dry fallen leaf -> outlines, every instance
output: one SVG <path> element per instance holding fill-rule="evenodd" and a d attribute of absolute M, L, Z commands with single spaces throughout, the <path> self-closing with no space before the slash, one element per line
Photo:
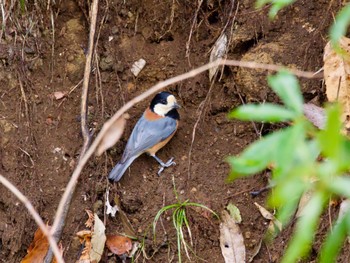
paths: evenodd
<path fill-rule="evenodd" d="M 227 211 L 222 211 L 221 217 L 222 221 L 220 224 L 220 245 L 222 253 L 226 263 L 241 263 L 245 262 L 246 258 L 246 253 L 243 236 L 239 227 L 231 217 Z"/>
<path fill-rule="evenodd" d="M 282 223 L 271 213 L 266 209 L 257 203 L 253 203 L 257 206 L 262 216 L 266 219 L 270 220 L 268 227 L 265 233 L 264 239 L 266 242 L 270 242 L 275 236 L 282 231 Z"/>
<path fill-rule="evenodd" d="M 92 234 L 91 230 L 81 230 L 83 231 L 79 231 L 76 235 L 78 236 L 81 243 L 82 244 L 84 244 L 84 248 L 81 253 L 80 258 L 75 262 L 78 263 L 91 263 L 90 256 L 90 252 L 92 248 L 91 243 L 91 238 Z"/>
<path fill-rule="evenodd" d="M 96 154 L 99 156 L 106 150 L 113 146 L 120 138 L 124 130 L 124 129 L 128 115 L 124 113 L 119 119 L 115 121 L 111 127 L 107 130 L 98 147 L 97 146 Z M 103 130 L 105 129 L 105 125 L 102 129 Z"/>
<path fill-rule="evenodd" d="M 324 109 L 313 104 L 309 103 L 305 104 L 303 104 L 303 109 L 305 117 L 313 124 L 317 127 L 317 128 L 322 129 L 325 127 L 326 121 L 326 114 Z"/>
<path fill-rule="evenodd" d="M 106 239 L 105 231 L 105 227 L 103 223 L 99 218 L 97 214 L 95 212 L 94 217 L 94 222 L 95 220 L 93 231 L 92 233 L 91 244 L 92 247 L 90 251 L 90 260 L 93 262 L 99 262 L 101 259 L 105 245 Z"/>
<path fill-rule="evenodd" d="M 350 38 L 342 37 L 339 41 L 339 45 L 343 50 L 345 54 L 339 54 L 335 51 L 333 49 L 330 42 L 327 43 L 324 50 L 324 75 L 326 87 L 326 92 L 328 100 L 332 102 L 334 101 L 338 101 L 342 104 L 343 108 L 343 112 L 342 119 L 344 122 L 346 128 L 350 128 Z"/>
<path fill-rule="evenodd" d="M 297 218 L 301 217 L 304 213 L 306 211 L 304 211 L 306 206 L 309 202 L 314 192 L 310 190 L 305 192 L 304 192 L 300 199 L 297 212 L 296 214 L 296 218 Z"/>
<path fill-rule="evenodd" d="M 135 230 L 133 228 L 131 223 L 126 214 L 121 208 L 119 197 L 116 195 L 114 199 L 115 205 L 117 207 L 118 211 L 118 215 L 117 219 L 122 223 L 124 229 L 124 233 L 125 233 L 129 236 L 137 237 Z"/>
<path fill-rule="evenodd" d="M 29 246 L 27 250 L 27 255 L 22 259 L 21 263 L 40 263 L 44 262 L 44 259 L 48 251 L 49 245 L 48 241 L 46 237 L 40 228 L 38 228 L 34 234 L 34 238 L 32 242 Z M 61 244 L 59 244 L 59 248 L 61 252 L 62 255 L 63 253 L 63 249 Z M 52 263 L 56 263 L 56 259 L 53 259 Z"/>
<path fill-rule="evenodd" d="M 217 40 L 214 45 L 210 55 L 210 60 L 208 61 L 212 62 L 218 59 L 220 59 L 224 56 L 226 52 L 228 39 L 227 38 L 226 34 L 222 34 Z M 218 69 L 218 66 L 214 67 L 209 69 L 209 80 L 211 81 L 212 79 L 215 75 Z"/>
<path fill-rule="evenodd" d="M 340 218 L 344 216 L 345 214 L 349 212 L 350 208 L 350 199 L 346 199 L 341 202 L 339 211 L 338 218 Z"/>
<path fill-rule="evenodd" d="M 263 240 L 263 238 L 261 238 L 258 243 L 257 242 L 250 254 L 248 262 L 253 262 L 254 258 L 257 256 L 260 251 Z"/>
<path fill-rule="evenodd" d="M 94 219 L 94 215 L 92 211 L 91 210 L 87 210 L 87 209 L 85 210 L 88 215 L 88 219 L 85 223 L 85 226 L 89 228 L 92 228 L 93 227 Z"/>
<path fill-rule="evenodd" d="M 38 228 L 34 234 L 34 238 L 27 251 L 28 254 L 23 258 L 22 263 L 26 263 L 43 262 L 44 259 L 48 250 L 49 245 L 47 239 L 43 233 L 42 232 L 40 228 Z"/>
<path fill-rule="evenodd" d="M 256 205 L 260 212 L 262 216 L 266 219 L 270 220 L 274 220 L 274 218 L 275 218 L 273 214 L 271 213 L 266 209 L 257 203 L 255 202 L 254 204 Z"/>
<path fill-rule="evenodd" d="M 106 244 L 107 248 L 113 253 L 119 256 L 129 252 L 133 247 L 131 239 L 127 237 L 118 235 L 107 235 L 107 239 Z"/>

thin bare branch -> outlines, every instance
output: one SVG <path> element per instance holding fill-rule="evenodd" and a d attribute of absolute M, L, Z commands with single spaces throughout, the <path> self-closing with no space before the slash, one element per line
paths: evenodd
<path fill-rule="evenodd" d="M 0 173 L 0 183 L 2 184 L 10 191 L 24 204 L 28 211 L 34 219 L 38 226 L 39 226 L 43 233 L 47 238 L 51 247 L 58 263 L 64 263 L 64 261 L 61 254 L 58 246 L 55 240 L 51 234 L 49 229 L 31 203 L 25 195 L 15 186 L 2 175 Z"/>
<path fill-rule="evenodd" d="M 94 0 L 91 7 L 91 18 L 89 38 L 89 43 L 88 52 L 86 60 L 84 74 L 82 90 L 81 103 L 81 127 L 83 138 L 83 146 L 80 155 L 80 162 L 90 144 L 91 138 L 87 122 L 88 108 L 88 98 L 89 84 L 91 69 L 91 64 L 94 48 L 94 42 L 98 9 L 98 0 Z M 77 184 L 77 180 L 71 180 L 74 178 L 71 178 L 70 182 L 70 186 L 65 192 L 63 206 L 58 217 L 57 213 L 54 221 L 54 225 L 52 228 L 51 232 L 57 242 L 61 237 L 70 206 L 75 190 Z M 48 263 L 52 261 L 52 252 L 50 248 L 45 258 L 45 263 Z"/>

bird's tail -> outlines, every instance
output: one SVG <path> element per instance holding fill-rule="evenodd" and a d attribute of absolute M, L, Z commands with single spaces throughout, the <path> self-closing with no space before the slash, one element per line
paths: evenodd
<path fill-rule="evenodd" d="M 117 163 L 113 169 L 111 171 L 108 176 L 108 180 L 109 179 L 113 181 L 117 182 L 121 179 L 124 174 L 126 170 L 137 157 L 138 156 L 127 159 L 123 162 L 121 162 Z"/>

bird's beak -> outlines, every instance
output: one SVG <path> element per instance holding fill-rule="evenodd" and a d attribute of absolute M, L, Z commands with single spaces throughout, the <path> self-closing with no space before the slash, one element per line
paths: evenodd
<path fill-rule="evenodd" d="M 174 103 L 173 107 L 174 109 L 178 109 L 182 107 L 177 103 Z"/>

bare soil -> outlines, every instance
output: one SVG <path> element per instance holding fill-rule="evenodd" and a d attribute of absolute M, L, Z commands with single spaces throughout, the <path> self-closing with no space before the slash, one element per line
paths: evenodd
<path fill-rule="evenodd" d="M 300 0 L 279 13 L 276 19 L 271 21 L 267 18 L 268 8 L 254 9 L 254 0 L 231 1 L 203 1 L 196 18 L 197 1 L 113 0 L 100 2 L 98 20 L 98 42 L 89 91 L 89 127 L 97 134 L 105 121 L 125 103 L 158 82 L 182 73 L 208 62 L 211 48 L 226 25 L 226 32 L 231 33 L 227 58 L 278 64 L 315 72 L 323 66 L 322 57 L 328 30 L 334 15 L 341 8 L 339 1 L 317 0 Z M 182 106 L 180 127 L 171 142 L 158 153 L 162 161 L 174 156 L 177 165 L 165 170 L 161 176 L 157 177 L 158 165 L 154 159 L 146 155 L 139 157 L 118 184 L 111 185 L 110 198 L 117 196 L 139 238 L 147 236 L 146 251 L 154 256 L 148 262 L 177 262 L 176 238 L 169 212 L 163 218 L 164 229 L 159 225 L 156 244 L 152 244 L 152 235 L 149 228 L 158 210 L 177 201 L 173 190 L 173 176 L 180 199 L 204 204 L 219 213 L 231 201 L 240 209 L 243 220 L 241 227 L 245 240 L 248 256 L 252 254 L 267 227 L 267 222 L 259 213 L 253 202 L 265 205 L 266 192 L 255 198 L 251 198 L 250 191 L 259 189 L 267 185 L 268 173 L 226 183 L 230 169 L 224 158 L 241 152 L 246 146 L 265 134 L 279 128 L 279 125 L 264 125 L 227 119 L 227 114 L 232 108 L 247 102 L 278 101 L 266 84 L 267 71 L 225 67 L 219 79 L 211 87 L 207 72 L 168 88 L 175 95 Z M 80 109 L 81 85 L 73 89 L 83 77 L 89 29 L 88 8 L 86 2 L 69 0 L 53 7 L 55 35 L 53 39 L 50 13 L 29 13 L 22 16 L 23 21 L 38 19 L 32 32 L 14 27 L 6 29 L 0 48 L 0 172 L 20 189 L 29 199 L 45 221 L 52 222 L 61 196 L 77 162 L 82 144 L 80 125 Z M 81 248 L 74 233 L 85 228 L 86 208 L 95 211 L 103 218 L 105 188 L 109 185 L 107 174 L 120 158 L 132 128 L 148 104 L 149 100 L 137 104 L 129 113 L 130 117 L 121 140 L 105 154 L 91 159 L 81 175 L 62 238 L 65 262 L 76 262 Z M 22 204 L 4 187 L 0 185 L 0 262 L 21 262 L 37 228 L 35 223 Z M 188 214 L 194 240 L 193 249 L 196 255 L 191 257 L 193 261 L 223 262 L 219 242 L 219 221 L 201 210 L 189 209 Z M 279 262 L 294 228 L 293 221 L 271 244 L 263 245 L 253 262 Z M 321 80 L 300 80 L 305 100 L 323 102 L 324 92 Z M 329 228 L 329 217 L 334 217 L 336 210 L 323 216 L 310 256 L 304 262 L 315 262 L 322 241 Z M 121 221 L 107 217 L 107 233 L 124 232 Z M 129 71 L 132 64 L 141 57 L 148 63 L 137 78 Z M 344 248 L 338 262 L 350 262 L 348 248 Z M 106 253 L 102 262 L 120 262 Z M 53 92 L 70 93 L 57 101 Z M 188 52 L 186 58 L 186 44 L 191 34 Z M 193 148 L 191 144 L 194 128 L 195 132 Z"/>

